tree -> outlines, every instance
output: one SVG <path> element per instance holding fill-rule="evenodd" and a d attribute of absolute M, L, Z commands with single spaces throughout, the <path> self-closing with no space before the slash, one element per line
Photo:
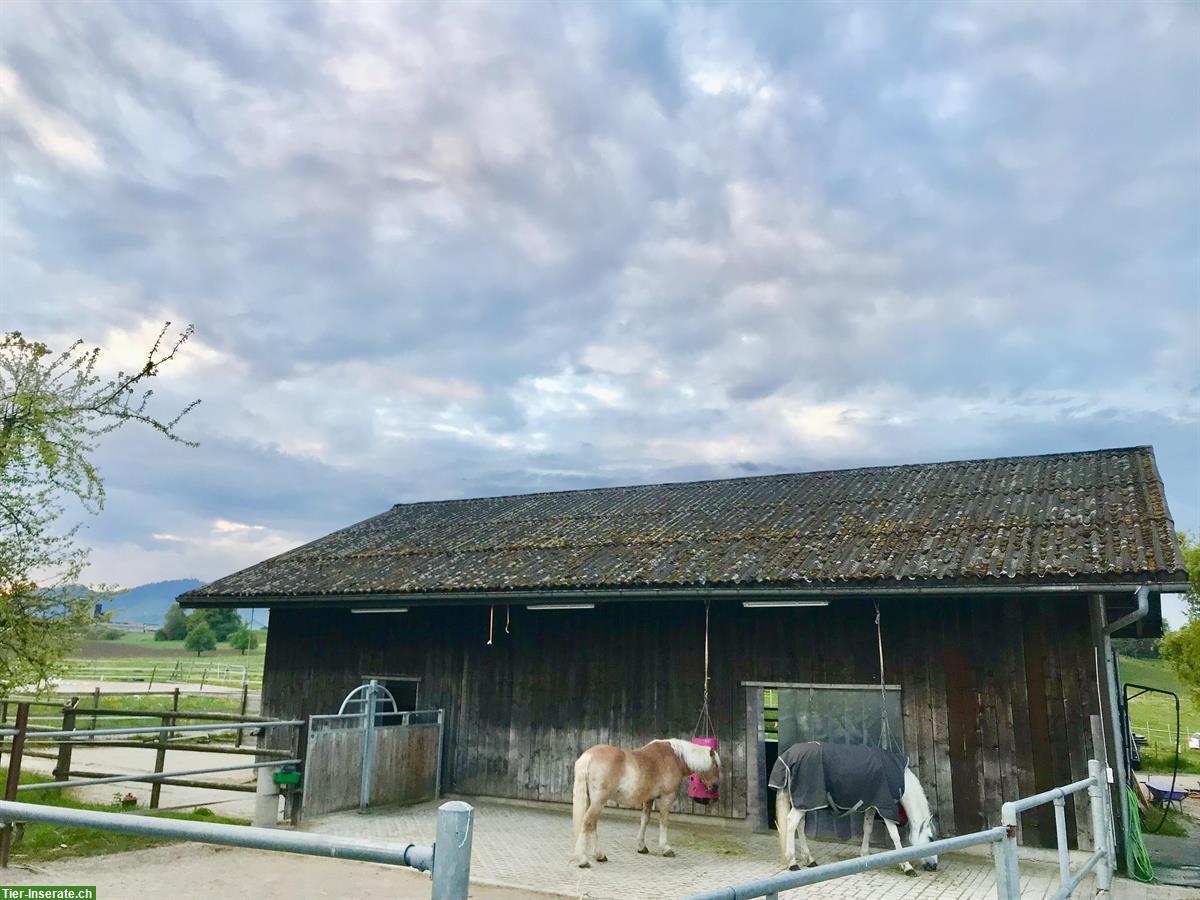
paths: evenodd
<path fill-rule="evenodd" d="M 1177 534 L 1182 552 L 1185 566 L 1188 570 L 1190 586 L 1185 598 L 1188 608 L 1188 617 L 1190 622 L 1200 621 L 1200 537 L 1190 536 L 1182 531 Z"/>
<path fill-rule="evenodd" d="M 1200 619 L 1193 619 L 1187 626 L 1180 630 L 1169 634 L 1160 641 L 1160 655 L 1168 661 L 1181 680 L 1189 689 L 1193 702 L 1200 707 Z"/>
<path fill-rule="evenodd" d="M 173 603 L 166 612 L 163 625 L 155 635 L 155 640 L 181 640 L 185 638 L 188 630 L 188 618 L 178 603 Z"/>
<path fill-rule="evenodd" d="M 92 458 L 101 437 L 131 422 L 146 424 L 170 440 L 190 444 L 176 433 L 176 425 L 199 401 L 187 404 L 173 419 L 159 419 L 149 408 L 153 394 L 145 385 L 177 354 L 193 332 L 189 325 L 168 348 L 163 341 L 170 323 L 166 324 L 139 369 L 107 379 L 99 373 L 99 348 L 86 349 L 79 341 L 59 353 L 14 331 L 0 337 L 0 696 L 19 688 L 38 688 L 61 669 L 61 662 L 92 617 L 96 594 L 75 588 L 86 565 L 87 549 L 76 542 L 79 525 L 64 521 L 70 505 L 96 515 L 104 506 L 103 482 Z"/>
<path fill-rule="evenodd" d="M 194 612 L 190 618 L 200 617 L 207 621 L 215 636 L 219 642 L 228 640 L 232 634 L 244 627 L 244 623 L 236 609 L 232 608 L 209 608 Z"/>
<path fill-rule="evenodd" d="M 215 636 L 206 619 L 200 618 L 197 622 L 190 623 L 185 643 L 186 649 L 196 653 L 198 657 L 203 651 L 216 649 L 217 643 Z"/>
<path fill-rule="evenodd" d="M 244 626 L 230 636 L 229 643 L 232 648 L 240 650 L 242 655 L 245 655 L 248 650 L 255 650 L 259 645 L 257 637 L 249 628 Z"/>

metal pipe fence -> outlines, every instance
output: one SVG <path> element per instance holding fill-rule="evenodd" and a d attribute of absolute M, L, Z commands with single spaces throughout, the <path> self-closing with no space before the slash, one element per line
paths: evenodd
<path fill-rule="evenodd" d="M 903 848 L 796 871 L 785 872 L 751 882 L 716 889 L 694 895 L 688 900 L 778 900 L 780 892 L 969 847 L 991 844 L 993 850 L 998 900 L 1019 900 L 1021 893 L 1017 844 L 1020 813 L 1047 803 L 1054 803 L 1060 865 L 1060 885 L 1054 900 L 1069 898 L 1085 877 L 1095 869 L 1097 890 L 1111 889 L 1115 857 L 1115 846 L 1106 770 L 1097 760 L 1088 760 L 1089 777 L 1069 785 L 1003 804 L 1001 811 L 1001 825 L 981 831 L 936 841 L 915 847 Z M 1065 798 L 1086 789 L 1089 795 L 1092 829 L 1097 848 L 1078 871 L 1071 873 L 1067 838 Z"/>
<path fill-rule="evenodd" d="M 102 784 L 131 782 L 151 783 L 197 775 L 257 769 L 266 767 L 273 768 L 301 763 L 300 759 L 287 759 L 220 767 L 213 767 L 138 775 L 134 774 L 126 774 L 50 782 L 37 782 L 19 785 L 16 790 L 21 792 L 60 788 L 71 788 Z"/>
<path fill-rule="evenodd" d="M 30 729 L 28 739 L 30 743 L 50 741 L 57 743 L 65 741 L 79 741 L 98 736 L 157 735 L 168 729 L 171 733 L 209 733 L 242 730 L 253 730 L 280 727 L 296 727 L 304 724 L 304 720 L 266 720 L 264 721 L 186 725 L 169 725 L 139 727 L 46 731 Z"/>
<path fill-rule="evenodd" d="M 330 836 L 263 828 L 177 820 L 127 814 L 98 812 L 0 801 L 0 821 L 9 824 L 18 822 L 66 825 L 149 837 L 370 862 L 407 867 L 432 873 L 431 900 L 467 900 L 471 856 L 473 809 L 466 803 L 454 801 L 443 804 L 438 810 L 437 839 L 433 846 L 410 844 L 389 846 Z"/>
<path fill-rule="evenodd" d="M 888 851 L 800 870 L 795 872 L 790 871 L 743 884 L 716 889 L 691 896 L 687 900 L 752 900 L 757 897 L 778 900 L 779 892 L 907 862 L 924 857 L 980 845 L 999 842 L 1005 838 L 1006 830 L 1002 825 L 986 831 L 934 841 L 926 845 Z"/>
<path fill-rule="evenodd" d="M 0 751 L 8 749 L 9 778 L 2 799 L 15 802 L 19 792 L 128 782 L 150 784 L 149 809 L 158 809 L 163 785 L 254 793 L 257 787 L 239 782 L 194 780 L 190 777 L 219 773 L 258 770 L 272 776 L 283 767 L 303 768 L 303 748 L 300 736 L 305 720 L 268 720 L 236 713 L 182 710 L 178 708 L 180 691 L 174 691 L 173 709 L 143 711 L 78 707 L 75 696 L 65 703 L 0 699 L 0 705 L 17 707 L 16 728 L 0 728 Z M 156 750 L 153 772 L 76 771 L 72 766 L 73 750 L 117 747 Z M 171 750 L 224 754 L 255 758 L 232 765 L 213 765 L 174 771 L 166 770 L 166 753 Z M 249 732 L 261 739 L 270 729 L 291 728 L 297 733 L 292 748 L 240 746 L 243 733 Z M 23 758 L 28 757 L 56 760 L 51 781 L 19 784 Z M 61 729 L 31 723 L 30 709 L 34 707 L 55 706 L 61 711 Z M 114 727 L 95 727 L 107 717 L 118 722 L 124 719 L 158 719 L 157 724 Z M 12 830 L 0 827 L 0 868 L 6 864 Z M 179 724 L 179 719 L 201 719 L 200 724 Z M 271 787 L 276 802 L 280 791 Z M 289 786 L 287 797 L 291 800 L 294 792 Z"/>

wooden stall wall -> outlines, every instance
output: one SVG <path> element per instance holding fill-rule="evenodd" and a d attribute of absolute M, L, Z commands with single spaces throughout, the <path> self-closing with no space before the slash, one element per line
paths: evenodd
<path fill-rule="evenodd" d="M 465 794 L 569 802 L 573 761 L 582 750 L 599 741 L 634 747 L 658 737 L 691 737 L 702 698 L 704 604 L 699 601 L 603 604 L 590 611 L 533 611 L 513 606 L 505 633 L 505 607 L 496 607 L 493 644 L 488 647 L 488 607 L 414 608 L 407 614 L 362 616 L 345 611 L 272 609 L 263 703 L 266 714 L 290 717 L 331 711 L 366 672 L 421 676 L 421 706 L 447 710 L 443 790 Z M 998 824 L 1001 801 L 1083 778 L 1090 749 L 1089 714 L 1098 711 L 1086 602 L 1082 596 L 885 599 L 881 605 L 888 682 L 902 685 L 906 751 L 939 816 L 942 834 L 962 833 Z M 826 608 L 744 609 L 736 600 L 713 603 L 710 634 L 711 708 L 724 764 L 721 799 L 707 808 L 682 801 L 683 812 L 741 818 L 747 813 L 747 759 L 745 682 L 879 683 L 873 602 L 839 598 Z M 1024 829 L 1026 842 L 1052 843 L 1053 827 L 1032 817 Z M 1086 827 L 1083 807 L 1070 809 L 1073 842 L 1076 818 Z"/>

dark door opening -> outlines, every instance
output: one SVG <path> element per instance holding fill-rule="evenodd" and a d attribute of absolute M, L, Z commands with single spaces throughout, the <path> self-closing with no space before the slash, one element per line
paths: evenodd
<path fill-rule="evenodd" d="M 759 741 L 759 753 L 749 756 L 759 764 L 758 827 L 775 828 L 774 792 L 767 786 L 771 770 L 781 750 L 797 742 L 808 741 L 879 746 L 888 743 L 893 750 L 902 751 L 903 743 L 901 692 L 899 686 L 887 686 L 882 693 L 878 685 L 812 684 L 747 686 L 761 700 L 760 713 L 751 739 Z M 858 813 L 838 818 L 825 810 L 806 816 L 806 832 L 810 837 L 837 840 L 862 840 L 862 815 Z M 877 842 L 883 842 L 883 832 L 880 828 L 875 836 Z"/>

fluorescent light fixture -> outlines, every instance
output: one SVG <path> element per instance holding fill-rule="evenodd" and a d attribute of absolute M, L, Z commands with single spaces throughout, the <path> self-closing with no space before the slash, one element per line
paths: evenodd
<path fill-rule="evenodd" d="M 594 609 L 594 604 L 551 604 L 529 605 L 526 608 L 530 610 L 572 610 L 579 609 L 581 610 Z"/>
<path fill-rule="evenodd" d="M 376 614 L 399 613 L 406 613 L 410 610 L 407 608 L 355 608 L 350 610 L 352 614 Z"/>
<path fill-rule="evenodd" d="M 767 600 L 765 601 L 743 601 L 743 608 L 775 608 L 798 607 L 824 607 L 829 605 L 829 601 L 825 600 Z"/>

